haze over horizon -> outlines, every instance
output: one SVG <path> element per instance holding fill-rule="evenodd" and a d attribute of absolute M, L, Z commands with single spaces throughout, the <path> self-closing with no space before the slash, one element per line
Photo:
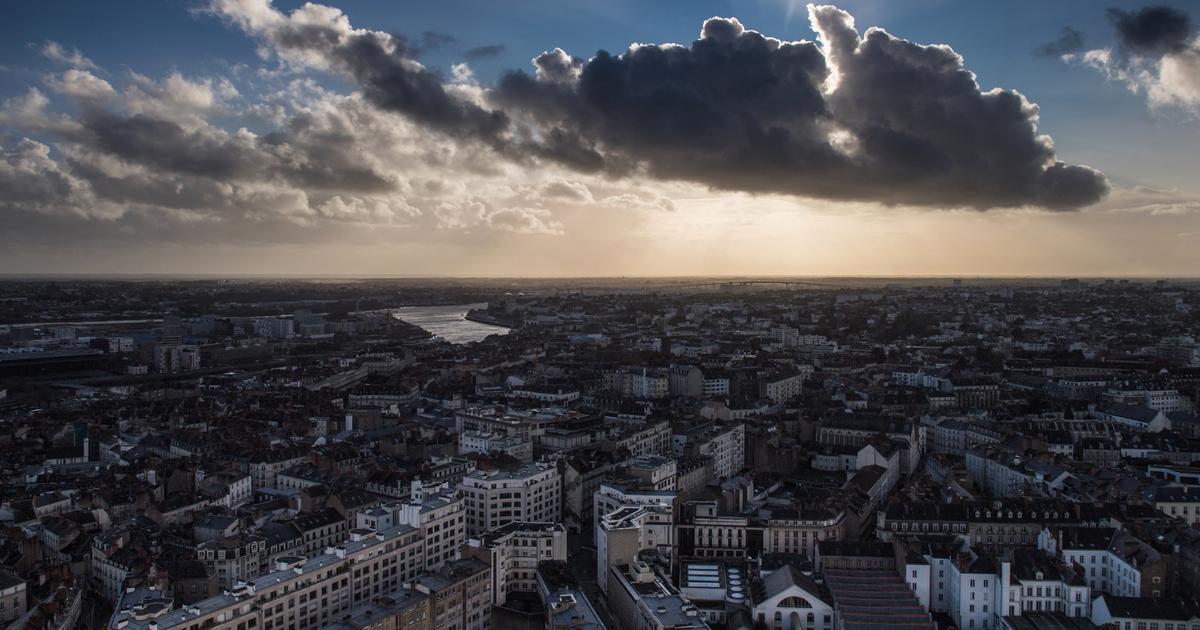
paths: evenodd
<path fill-rule="evenodd" d="M 20 4 L 0 30 L 0 274 L 191 274 L 217 276 L 593 277 L 752 276 L 795 277 L 1191 277 L 1200 267 L 1200 186 L 1195 180 L 1200 122 L 1200 42 L 1195 5 L 1085 2 L 988 4 L 929 0 L 899 4 L 860 0 L 817 6 L 786 0 L 632 3 L 531 2 L 502 7 L 455 0 L 421 7 L 252 0 L 143 1 L 110 6 Z"/>

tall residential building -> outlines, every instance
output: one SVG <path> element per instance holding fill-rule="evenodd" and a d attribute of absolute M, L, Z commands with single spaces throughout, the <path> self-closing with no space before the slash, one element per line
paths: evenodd
<path fill-rule="evenodd" d="M 561 518 L 561 489 L 560 476 L 556 467 L 550 464 L 537 463 L 525 465 L 512 471 L 473 471 L 465 476 L 459 487 L 466 504 L 467 534 L 475 535 L 514 521 L 537 522 L 559 522 Z"/>
<path fill-rule="evenodd" d="M 436 491 L 427 493 L 418 489 L 419 481 L 413 487 L 413 498 L 406 503 L 399 505 L 396 522 L 417 528 L 421 533 L 424 548 L 425 568 L 432 569 L 460 557 L 460 549 L 466 539 L 466 502 L 455 494 L 446 483 Z"/>

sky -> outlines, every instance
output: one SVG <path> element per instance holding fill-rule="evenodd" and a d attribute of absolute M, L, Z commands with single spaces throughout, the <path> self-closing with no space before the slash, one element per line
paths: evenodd
<path fill-rule="evenodd" d="M 1200 40 L 1195 3 L 1004 2 L 860 0 L 817 6 L 791 0 L 403 2 L 335 1 L 328 4 L 251 0 L 137 0 L 118 3 L 16 3 L 0 26 L 0 274 L 54 273 L 453 276 L 862 275 L 910 276 L 1197 276 L 1200 265 Z"/>

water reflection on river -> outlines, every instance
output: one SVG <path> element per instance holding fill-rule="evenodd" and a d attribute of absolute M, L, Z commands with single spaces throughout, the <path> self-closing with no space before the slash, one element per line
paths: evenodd
<path fill-rule="evenodd" d="M 481 340 L 492 334 L 507 334 L 508 328 L 474 322 L 464 318 L 470 309 L 484 308 L 487 304 L 469 304 L 465 305 L 406 307 L 393 309 L 394 316 L 406 322 L 420 327 L 440 337 L 451 343 L 460 344 Z"/>

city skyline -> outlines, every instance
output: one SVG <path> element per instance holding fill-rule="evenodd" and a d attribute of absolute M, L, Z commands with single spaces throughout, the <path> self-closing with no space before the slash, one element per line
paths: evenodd
<path fill-rule="evenodd" d="M 0 627 L 35 630 L 1200 630 L 1200 3 L 1196 0 L 839 0 L 545 0 L 401 2 L 370 0 L 63 0 L 10 3 L 0 24 Z"/>
<path fill-rule="evenodd" d="M 451 2 L 432 7 L 389 7 L 356 2 L 314 4 L 215 0 L 96 7 L 74 3 L 65 12 L 24 4 L 0 31 L 7 41 L 0 48 L 0 270 L 6 273 L 464 277 L 882 276 L 893 277 L 1187 277 L 1200 267 L 1200 191 L 1193 180 L 1200 109 L 1200 56 L 1193 8 L 1185 4 L 1018 3 L 999 7 L 950 2 L 842 2 L 836 7 L 767 1 L 589 5 L 533 2 L 503 8 Z"/>

